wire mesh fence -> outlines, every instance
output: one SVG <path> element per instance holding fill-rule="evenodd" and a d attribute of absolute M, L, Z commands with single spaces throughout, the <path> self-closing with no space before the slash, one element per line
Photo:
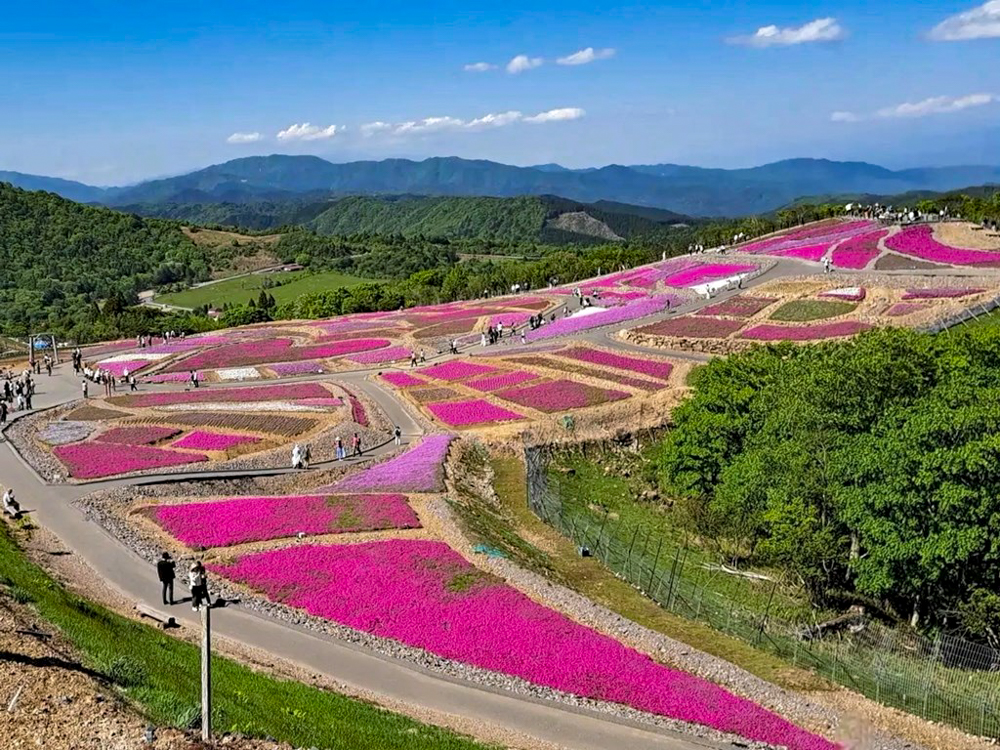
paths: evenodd
<path fill-rule="evenodd" d="M 1000 738 L 1000 652 L 987 646 L 944 634 L 932 640 L 908 630 L 889 627 L 857 611 L 822 621 L 787 616 L 781 582 L 762 575 L 728 569 L 720 565 L 709 565 L 691 548 L 649 528 L 572 504 L 564 504 L 558 481 L 548 470 L 548 454 L 540 448 L 526 449 L 528 505 L 536 515 L 574 542 L 581 552 L 597 558 L 614 573 L 671 613 L 704 623 L 885 704 L 986 737 Z"/>

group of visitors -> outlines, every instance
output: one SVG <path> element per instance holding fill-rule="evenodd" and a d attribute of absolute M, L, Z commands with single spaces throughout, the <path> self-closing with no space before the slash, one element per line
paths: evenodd
<path fill-rule="evenodd" d="M 25 411 L 33 409 L 32 399 L 35 394 L 35 383 L 30 370 L 26 369 L 20 376 L 14 377 L 13 371 L 8 371 L 4 377 L 0 401 L 0 424 L 6 423 L 10 411 Z"/>
<path fill-rule="evenodd" d="M 191 594 L 192 610 L 199 611 L 202 605 L 211 606 L 208 584 L 207 573 L 201 560 L 195 560 L 190 565 L 187 576 L 188 583 Z M 169 552 L 163 552 L 160 559 L 156 564 L 158 580 L 161 584 L 161 596 L 163 605 L 174 605 L 174 584 L 176 577 L 176 564 Z"/>
<path fill-rule="evenodd" d="M 103 388 L 105 396 L 110 396 L 117 391 L 119 385 L 127 386 L 130 391 L 138 391 L 138 385 L 137 380 L 134 374 L 125 369 L 119 378 L 109 371 L 98 368 L 93 369 L 86 365 L 83 369 L 83 378 L 81 382 L 81 387 L 83 398 L 88 398 L 90 392 L 89 383 L 97 384 Z"/>
<path fill-rule="evenodd" d="M 422 349 L 418 352 L 411 352 L 410 363 L 410 369 L 417 367 L 418 363 L 422 364 L 426 363 L 426 352 Z M 453 346 L 455 345 L 453 341 Z"/>
<path fill-rule="evenodd" d="M 291 465 L 293 469 L 308 469 L 309 463 L 311 459 L 311 448 L 309 444 L 300 445 L 296 443 L 292 448 L 291 457 Z"/>

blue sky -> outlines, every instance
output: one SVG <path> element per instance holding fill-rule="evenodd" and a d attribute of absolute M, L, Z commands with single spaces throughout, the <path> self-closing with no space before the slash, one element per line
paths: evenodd
<path fill-rule="evenodd" d="M 62 176 L 98 184 L 114 184 L 184 171 L 244 155 L 306 152 L 335 160 L 453 155 L 522 164 L 556 161 L 569 166 L 665 162 L 734 167 L 799 156 L 865 160 L 892 166 L 1000 162 L 1000 0 L 977 6 L 967 0 L 778 2 L 671 2 L 628 4 L 574 0 L 510 0 L 479 11 L 459 2 L 228 2 L 111 3 L 101 0 L 9 3 L 0 26 L 0 168 Z"/>

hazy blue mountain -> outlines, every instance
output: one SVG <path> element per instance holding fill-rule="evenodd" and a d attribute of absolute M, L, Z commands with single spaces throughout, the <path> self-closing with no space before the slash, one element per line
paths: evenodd
<path fill-rule="evenodd" d="M 896 171 L 861 162 L 840 162 L 818 159 L 793 159 L 745 169 L 708 169 L 674 164 L 610 165 L 598 168 L 569 170 L 553 164 L 522 168 L 483 160 L 437 157 L 419 161 L 393 159 L 335 164 L 314 156 L 273 155 L 238 159 L 180 176 L 155 180 L 103 193 L 103 199 L 77 193 L 77 199 L 101 200 L 112 205 L 279 201 L 304 196 L 391 195 L 408 194 L 430 196 L 503 197 L 554 195 L 581 202 L 607 201 L 663 209 L 694 216 L 738 215 L 771 211 L 807 195 L 872 194 L 896 194 L 917 190 L 948 191 L 968 185 L 1000 182 L 1000 167 L 974 166 L 919 168 Z"/>
<path fill-rule="evenodd" d="M 8 171 L 0 171 L 0 182 L 5 182 L 22 189 L 34 191 L 44 191 L 54 193 L 71 200 L 83 203 L 100 202 L 106 199 L 110 193 L 107 189 L 90 186 L 79 182 L 57 178 L 32 175 Z"/>

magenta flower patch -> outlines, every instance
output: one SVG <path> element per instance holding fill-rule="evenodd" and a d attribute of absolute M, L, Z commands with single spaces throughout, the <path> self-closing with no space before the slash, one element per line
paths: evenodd
<path fill-rule="evenodd" d="M 115 377 L 123 377 L 127 371 L 131 375 L 148 366 L 150 362 L 146 360 L 136 360 L 132 361 L 120 361 L 104 363 L 99 363 L 97 366 L 100 370 L 111 373 Z"/>
<path fill-rule="evenodd" d="M 273 600 L 360 631 L 401 642 L 439 656 L 579 696 L 633 707 L 645 712 L 707 726 L 751 740 L 801 750 L 835 750 L 835 744 L 794 725 L 780 717 L 701 678 L 665 666 L 542 605 L 477 568 L 442 543 L 430 541 L 392 540 L 351 545 L 301 546 L 245 555 L 229 566 L 209 566 L 213 572 L 253 588 Z"/>
<path fill-rule="evenodd" d="M 794 326 L 787 326 L 764 324 L 750 328 L 742 333 L 741 338 L 763 341 L 808 341 L 855 335 L 873 326 L 856 321 L 841 321 L 841 322 Z"/>
<path fill-rule="evenodd" d="M 483 399 L 475 399 L 465 401 L 432 403 L 428 405 L 429 411 L 437 418 L 450 426 L 463 426 L 486 423 L 512 421 L 523 419 L 523 415 L 495 405 Z"/>
<path fill-rule="evenodd" d="M 599 405 L 628 398 L 628 393 L 601 388 L 570 380 L 546 381 L 537 385 L 502 391 L 496 395 L 501 398 L 538 411 L 550 413 Z"/>
<path fill-rule="evenodd" d="M 695 314 L 701 316 L 719 316 L 741 318 L 749 318 L 756 314 L 769 305 L 777 301 L 777 298 L 764 298 L 745 296 L 737 296 L 726 301 L 705 307 Z"/>
<path fill-rule="evenodd" d="M 884 243 L 886 247 L 902 254 L 937 263 L 952 265 L 974 265 L 993 266 L 1000 265 L 1000 252 L 983 251 L 952 247 L 939 242 L 933 236 L 933 229 L 930 225 L 907 226 L 900 232 L 886 239 Z"/>
<path fill-rule="evenodd" d="M 817 262 L 821 260 L 830 247 L 830 243 L 823 243 L 772 251 L 769 254 L 781 257 L 788 257 Z"/>
<path fill-rule="evenodd" d="M 194 431 L 173 443 L 171 447 L 187 449 L 219 451 L 224 451 L 241 444 L 260 442 L 259 438 L 245 435 L 226 433 L 218 433 L 202 431 Z"/>
<path fill-rule="evenodd" d="M 176 466 L 209 460 L 204 454 L 186 453 L 144 446 L 131 446 L 125 451 L 120 445 L 94 442 L 55 447 L 52 452 L 67 468 L 71 476 L 80 479 L 90 479 L 117 475 L 138 471 Z"/>
<path fill-rule="evenodd" d="M 747 264 L 707 264 L 693 267 L 675 274 L 665 279 L 665 285 L 675 287 L 689 287 L 716 280 L 754 271 L 758 266 Z"/>
<path fill-rule="evenodd" d="M 945 287 L 941 288 L 933 288 L 907 289 L 902 298 L 904 300 L 931 299 L 942 299 L 959 298 L 976 294 L 981 293 L 986 290 L 979 288 L 953 287 Z"/>
<path fill-rule="evenodd" d="M 209 388 L 179 392 L 119 396 L 109 399 L 109 403 L 122 406 L 136 408 L 150 407 L 189 403 L 246 402 L 281 401 L 298 400 L 310 398 L 329 398 L 331 393 L 319 383 L 298 383 L 293 384 L 235 388 Z"/>
<path fill-rule="evenodd" d="M 183 372 L 161 373 L 145 377 L 144 380 L 150 383 L 167 383 L 186 382 L 190 379 L 189 372 Z M 200 380 L 204 379 L 202 373 L 198 372 L 197 376 Z"/>
<path fill-rule="evenodd" d="M 573 348 L 557 353 L 558 356 L 577 360 L 608 367 L 635 372 L 663 380 L 668 380 L 673 367 L 671 363 L 656 359 L 646 359 L 622 355 L 604 351 L 584 348 Z"/>
<path fill-rule="evenodd" d="M 671 295 L 660 295 L 631 302 L 599 312 L 583 316 L 558 319 L 526 334 L 527 340 L 534 341 L 564 335 L 572 334 L 591 329 L 644 318 L 662 311 L 668 304 L 673 305 L 680 304 L 681 298 Z"/>
<path fill-rule="evenodd" d="M 426 493 L 443 491 L 443 465 L 453 435 L 427 435 L 419 445 L 389 460 L 348 476 L 328 489 L 337 492 L 381 492 Z"/>
<path fill-rule="evenodd" d="M 324 372 L 324 368 L 320 362 L 313 360 L 305 360 L 296 362 L 275 363 L 264 365 L 269 369 L 274 372 L 277 377 L 287 377 L 299 375 L 320 373 Z"/>
<path fill-rule="evenodd" d="M 313 535 L 391 529 L 420 528 L 420 521 L 401 494 L 380 494 L 376 495 L 321 495 L 266 497 L 241 497 L 208 502 L 158 506 L 150 510 L 150 516 L 170 534 L 189 547 L 210 548 L 293 537 L 299 534 Z"/>
<path fill-rule="evenodd" d="M 422 374 L 437 379 L 447 381 L 457 381 L 497 371 L 495 367 L 463 361 L 450 361 L 422 370 Z"/>
<path fill-rule="evenodd" d="M 282 338 L 257 340 L 247 340 L 207 350 L 172 364 L 168 369 L 174 371 L 227 368 L 336 357 L 388 347 L 392 343 L 388 340 L 376 338 L 359 338 L 307 346 L 293 346 L 292 339 Z"/>
<path fill-rule="evenodd" d="M 890 306 L 885 310 L 884 314 L 890 317 L 901 317 L 930 308 L 932 306 L 928 303 L 914 302 L 909 303 L 905 302 L 900 302 Z"/>
<path fill-rule="evenodd" d="M 381 373 L 381 378 L 391 385 L 397 388 L 402 388 L 425 385 L 426 381 L 422 379 L 405 372 L 398 372 L 393 371 Z"/>
<path fill-rule="evenodd" d="M 396 346 L 353 355 L 348 357 L 349 360 L 361 364 L 379 364 L 401 360 L 409 359 L 411 355 L 411 351 L 407 348 L 402 346 Z"/>
<path fill-rule="evenodd" d="M 142 426 L 126 426 L 113 428 L 105 432 L 95 439 L 99 442 L 133 446 L 150 445 L 167 439 L 181 433 L 179 429 L 167 427 L 140 425 Z"/>
<path fill-rule="evenodd" d="M 466 382 L 465 385 L 473 389 L 484 392 L 490 392 L 515 386 L 538 378 L 538 375 L 532 372 L 524 370 L 513 371 L 505 372 L 475 380 Z"/>
<path fill-rule="evenodd" d="M 881 252 L 878 246 L 879 241 L 888 235 L 888 230 L 878 230 L 880 231 L 869 232 L 843 241 L 834 249 L 831 258 L 833 265 L 839 268 L 852 269 L 862 269 L 868 266 Z"/>
<path fill-rule="evenodd" d="M 639 333 L 684 338 L 709 338 L 718 339 L 725 338 L 736 332 L 745 324 L 741 321 L 722 318 L 713 318 L 694 316 L 684 316 L 670 319 L 637 329 Z"/>

